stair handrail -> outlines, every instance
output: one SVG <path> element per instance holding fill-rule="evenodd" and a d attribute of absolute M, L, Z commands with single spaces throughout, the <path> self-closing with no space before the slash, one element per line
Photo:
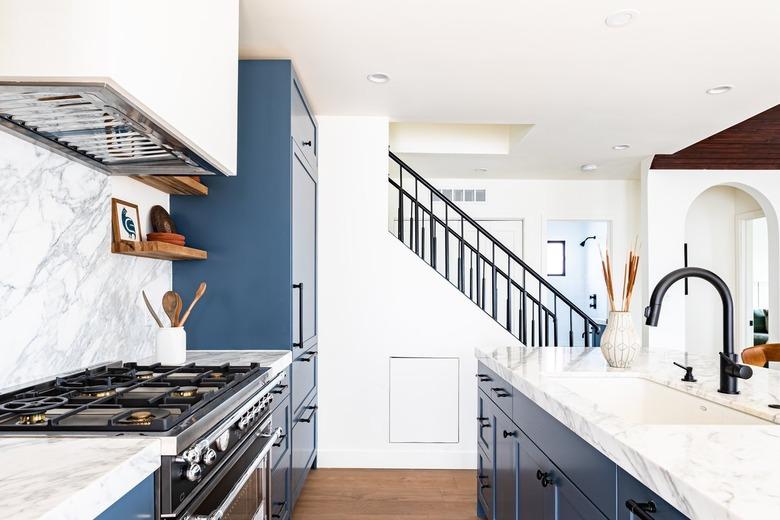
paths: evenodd
<path fill-rule="evenodd" d="M 481 225 L 473 219 L 423 177 L 415 171 L 407 164 L 391 151 L 388 151 L 390 158 L 394 160 L 404 170 L 411 174 L 416 180 L 420 182 L 440 199 L 478 230 L 480 234 L 484 235 L 496 245 L 514 261 L 518 264 L 537 281 L 542 284 L 556 296 L 560 300 L 571 308 L 582 318 L 588 321 L 591 326 L 598 330 L 599 324 L 589 316 L 532 268 L 489 232 Z M 403 183 L 401 178 L 400 188 L 403 189 Z M 408 192 L 409 196 L 412 194 Z"/>

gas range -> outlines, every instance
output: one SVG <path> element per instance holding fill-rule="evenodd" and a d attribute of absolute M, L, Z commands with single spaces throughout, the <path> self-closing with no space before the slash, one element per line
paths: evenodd
<path fill-rule="evenodd" d="M 137 435 L 160 438 L 162 451 L 161 466 L 156 475 L 158 516 L 166 518 L 199 518 L 201 508 L 211 508 L 207 515 L 230 507 L 230 503 L 249 482 L 256 487 L 262 484 L 269 492 L 270 478 L 256 474 L 269 464 L 270 450 L 280 433 L 272 428 L 270 417 L 274 396 L 280 394 L 285 372 L 272 377 L 269 369 L 257 365 L 198 365 L 194 363 L 177 366 L 117 362 L 81 371 L 0 395 L 0 435 L 67 435 L 122 436 Z"/>

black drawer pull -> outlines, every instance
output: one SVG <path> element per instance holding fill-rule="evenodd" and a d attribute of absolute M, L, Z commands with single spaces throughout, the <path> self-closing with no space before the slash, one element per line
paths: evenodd
<path fill-rule="evenodd" d="M 315 352 L 311 352 L 308 356 L 309 357 L 304 357 L 302 356 L 300 357 L 295 361 L 310 362 L 316 357 L 317 353 L 316 350 Z"/>
<path fill-rule="evenodd" d="M 486 476 L 480 475 L 478 475 L 478 480 L 480 483 L 480 488 L 483 489 L 488 489 L 490 488 L 490 484 L 484 484 L 483 481 L 487 481 L 488 480 Z"/>
<path fill-rule="evenodd" d="M 645 502 L 638 503 L 632 499 L 628 499 L 625 504 L 626 508 L 640 520 L 654 520 L 652 516 L 648 513 L 653 513 L 657 512 L 657 508 L 655 504 L 652 500 Z"/>
<path fill-rule="evenodd" d="M 312 140 L 307 140 L 309 141 L 302 141 L 302 146 L 312 146 Z"/>
<path fill-rule="evenodd" d="M 476 376 L 479 380 L 481 382 L 491 382 L 492 380 L 489 376 L 482 374 L 476 374 Z"/>
<path fill-rule="evenodd" d="M 536 474 L 537 480 L 540 480 L 542 486 L 545 487 L 554 483 L 549 472 L 542 472 L 539 468 Z"/>
<path fill-rule="evenodd" d="M 278 395 L 283 393 L 284 391 L 288 386 L 289 385 L 285 385 L 282 384 L 278 385 L 272 390 L 271 391 L 272 394 L 276 394 Z"/>
<path fill-rule="evenodd" d="M 477 417 L 477 421 L 480 423 L 480 427 L 481 429 L 486 428 L 490 428 L 490 422 L 489 418 L 483 417 Z"/>
<path fill-rule="evenodd" d="M 281 434 L 283 435 L 280 435 L 277 442 L 273 444 L 273 447 L 281 447 L 282 444 L 287 435 L 285 434 Z"/>
<path fill-rule="evenodd" d="M 302 417 L 299 420 L 299 422 L 310 423 L 316 413 L 318 407 L 318 405 L 310 406 L 305 408 L 313 411 L 312 412 L 307 419 Z"/>
<path fill-rule="evenodd" d="M 282 502 L 275 502 L 274 505 L 278 508 L 275 512 L 271 514 L 272 518 L 281 518 L 284 511 L 285 511 L 286 507 L 286 501 Z"/>
<path fill-rule="evenodd" d="M 491 388 L 491 389 L 497 396 L 498 397 L 502 398 L 511 396 L 511 393 L 506 392 L 506 390 L 502 388 Z"/>
<path fill-rule="evenodd" d="M 303 289 L 303 283 L 293 284 L 293 289 L 299 289 L 299 317 L 298 322 L 299 342 L 293 342 L 293 346 L 296 348 L 303 348 L 303 337 L 304 333 L 303 328 L 304 301 Z"/>
<path fill-rule="evenodd" d="M 514 437 L 518 436 L 516 431 L 509 432 L 505 430 L 503 432 L 503 438 Z"/>

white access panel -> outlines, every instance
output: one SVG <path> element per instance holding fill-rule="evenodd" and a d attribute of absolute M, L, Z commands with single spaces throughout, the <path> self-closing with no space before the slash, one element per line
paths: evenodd
<path fill-rule="evenodd" d="M 390 357 L 390 420 L 390 443 L 459 443 L 459 358 L 401 357 Z"/>

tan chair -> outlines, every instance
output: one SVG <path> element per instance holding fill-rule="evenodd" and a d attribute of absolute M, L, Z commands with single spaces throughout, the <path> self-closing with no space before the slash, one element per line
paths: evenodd
<path fill-rule="evenodd" d="M 768 368 L 768 363 L 780 361 L 780 344 L 776 343 L 777 344 L 765 344 L 747 348 L 743 350 L 741 354 L 742 360 L 745 364 Z"/>

